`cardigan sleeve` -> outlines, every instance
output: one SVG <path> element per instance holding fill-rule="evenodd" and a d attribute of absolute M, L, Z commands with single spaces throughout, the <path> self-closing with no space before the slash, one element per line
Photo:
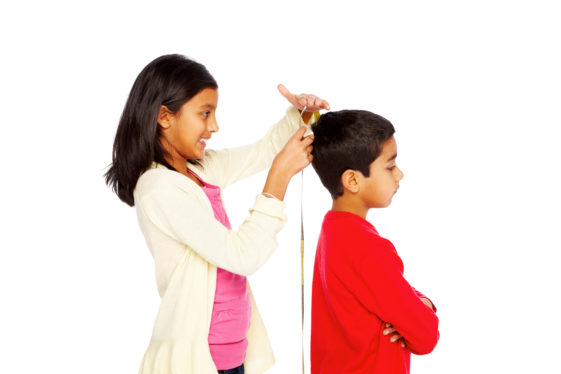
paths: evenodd
<path fill-rule="evenodd" d="M 263 265 L 277 246 L 275 235 L 282 229 L 286 221 L 283 211 L 285 203 L 259 195 L 250 211 L 250 215 L 240 226 L 237 231 L 227 229 L 213 217 L 211 210 L 204 206 L 203 201 L 174 186 L 169 186 L 161 189 L 155 189 L 144 195 L 137 204 L 147 218 L 162 232 L 177 241 L 189 247 L 210 263 L 234 273 L 242 275 L 250 275 Z"/>
<path fill-rule="evenodd" d="M 385 322 L 390 323 L 404 338 L 408 349 L 415 354 L 428 354 L 433 350 L 439 340 L 438 323 L 438 318 L 432 309 L 425 305 L 420 299 L 417 293 L 403 277 L 403 264 L 392 244 L 386 240 L 378 241 L 376 248 L 372 250 L 356 264 L 358 268 L 357 274 L 362 283 L 359 289 L 363 293 L 358 296 L 367 308 Z"/>
<path fill-rule="evenodd" d="M 226 149 L 218 151 L 212 150 L 208 150 L 201 162 L 204 173 L 208 175 L 214 183 L 223 188 L 245 177 L 263 170 L 269 166 L 276 155 L 283 147 L 291 136 L 293 135 L 302 123 L 300 119 L 300 113 L 294 106 L 287 109 L 286 114 L 280 121 L 269 130 L 263 138 L 252 144 L 240 147 Z"/>

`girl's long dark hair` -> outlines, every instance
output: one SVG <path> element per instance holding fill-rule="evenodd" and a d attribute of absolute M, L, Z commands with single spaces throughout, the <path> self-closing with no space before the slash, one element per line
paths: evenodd
<path fill-rule="evenodd" d="M 117 130 L 113 147 L 112 163 L 104 176 L 107 183 L 124 203 L 134 207 L 133 192 L 138 179 L 143 172 L 147 170 L 154 161 L 173 169 L 165 160 L 166 152 L 159 140 L 160 130 L 157 120 L 161 106 L 165 105 L 170 111 L 177 112 L 183 104 L 205 88 L 218 88 L 217 83 L 208 71 L 203 65 L 178 54 L 172 54 L 158 57 L 147 65 L 136 78 L 124 108 Z"/>

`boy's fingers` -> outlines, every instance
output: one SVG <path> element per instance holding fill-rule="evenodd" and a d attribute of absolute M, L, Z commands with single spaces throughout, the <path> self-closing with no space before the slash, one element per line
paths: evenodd
<path fill-rule="evenodd" d="M 401 339 L 402 337 L 401 335 L 397 334 L 393 335 L 390 339 L 390 343 L 391 341 L 392 343 L 397 341 Z"/>
<path fill-rule="evenodd" d="M 385 335 L 389 335 L 389 334 L 394 332 L 396 331 L 395 329 L 390 327 L 391 328 L 387 328 L 383 330 L 383 334 Z"/>

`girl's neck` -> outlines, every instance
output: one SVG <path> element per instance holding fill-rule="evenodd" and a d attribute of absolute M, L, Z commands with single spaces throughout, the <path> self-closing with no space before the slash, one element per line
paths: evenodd
<path fill-rule="evenodd" d="M 175 159 L 171 160 L 167 159 L 166 160 L 169 164 L 171 166 L 178 172 L 184 175 L 192 180 L 196 183 L 201 187 L 203 187 L 204 186 L 202 182 L 196 177 L 191 173 L 188 170 L 187 164 L 187 160 L 181 159 Z"/>
<path fill-rule="evenodd" d="M 189 178 L 202 188 L 204 184 L 192 174 L 188 172 L 187 164 L 187 160 L 180 155 L 172 145 L 168 142 L 166 138 L 162 136 L 160 139 L 161 143 L 167 151 L 167 155 L 164 156 L 167 163 L 174 168 L 174 170 L 180 173 Z"/>
<path fill-rule="evenodd" d="M 185 175 L 192 180 L 198 185 L 201 187 L 204 187 L 204 184 L 196 177 L 191 173 L 187 171 Z"/>

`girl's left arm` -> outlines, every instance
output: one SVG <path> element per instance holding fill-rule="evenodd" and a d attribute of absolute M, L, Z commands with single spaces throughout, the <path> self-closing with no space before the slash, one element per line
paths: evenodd
<path fill-rule="evenodd" d="M 250 275 L 263 265 L 277 246 L 276 235 L 282 228 L 286 221 L 283 202 L 258 195 L 249 215 L 236 230 L 229 230 L 215 218 L 205 199 L 204 194 L 197 185 L 181 187 L 160 182 L 165 176 L 153 174 L 152 178 L 158 186 L 154 188 L 147 188 L 137 195 L 136 203 L 140 222 L 148 227 L 148 231 L 156 229 L 172 239 L 189 247 L 209 263 L 240 275 Z M 150 238 L 152 246 L 158 246 L 158 235 Z"/>

